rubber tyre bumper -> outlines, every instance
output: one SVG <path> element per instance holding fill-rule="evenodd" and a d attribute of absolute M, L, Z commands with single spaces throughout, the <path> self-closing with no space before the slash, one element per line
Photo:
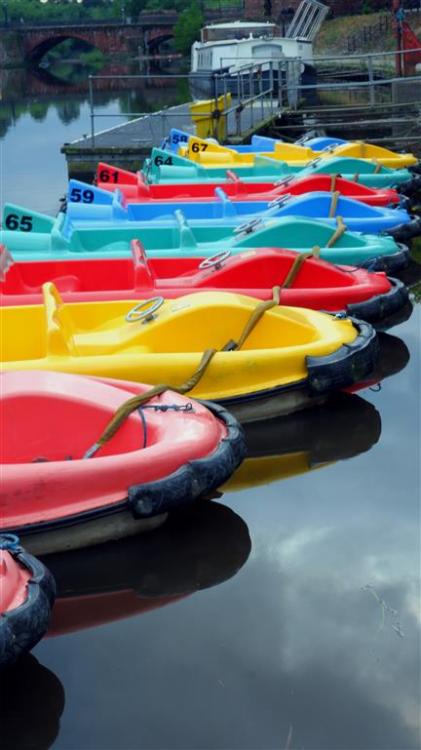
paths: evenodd
<path fill-rule="evenodd" d="M 413 198 L 417 193 L 421 191 L 421 174 L 414 173 L 411 179 L 399 184 L 394 187 L 399 193 L 408 197 Z"/>
<path fill-rule="evenodd" d="M 375 271 L 385 271 L 389 276 L 407 267 L 410 261 L 410 252 L 408 247 L 404 244 L 397 242 L 399 249 L 396 253 L 386 255 L 378 256 L 367 260 L 360 264 L 359 267 Z"/>
<path fill-rule="evenodd" d="M 312 395 L 322 395 L 332 391 L 341 389 L 361 381 L 373 371 L 377 361 L 379 350 L 379 346 L 375 329 L 369 324 L 351 317 L 352 324 L 358 329 L 358 334 L 352 343 L 343 345 L 337 350 L 329 355 L 319 357 L 307 356 L 306 361 L 308 373 L 307 381 L 309 390 Z"/>
<path fill-rule="evenodd" d="M 416 216 L 412 216 L 410 222 L 404 224 L 400 224 L 392 229 L 387 230 L 385 233 L 386 234 L 393 237 L 397 242 L 408 242 L 417 237 L 421 234 L 421 217 Z"/>
<path fill-rule="evenodd" d="M 247 448 L 243 429 L 233 415 L 225 408 L 213 402 L 201 401 L 216 417 L 223 421 L 227 429 L 227 435 L 221 441 L 214 451 L 206 457 L 190 461 L 171 474 L 157 481 L 131 486 L 128 492 L 128 502 L 135 518 L 146 518 L 156 515 L 173 511 L 213 492 L 230 478 L 235 470 L 246 456 Z"/>
<path fill-rule="evenodd" d="M 393 287 L 387 292 L 376 296 L 368 300 L 353 304 L 347 305 L 347 313 L 353 317 L 368 322 L 374 326 L 381 325 L 383 320 L 393 315 L 404 308 L 405 306 L 410 305 L 409 294 L 408 290 L 403 282 L 392 277 L 388 278 Z"/>
<path fill-rule="evenodd" d="M 47 630 L 56 592 L 55 580 L 49 570 L 36 558 L 25 551 L 19 545 L 15 550 L 8 549 L 13 558 L 32 573 L 27 585 L 27 597 L 22 604 L 9 612 L 4 613 L 0 618 L 0 666 L 14 662 L 22 654 L 31 650 L 42 637 Z"/>

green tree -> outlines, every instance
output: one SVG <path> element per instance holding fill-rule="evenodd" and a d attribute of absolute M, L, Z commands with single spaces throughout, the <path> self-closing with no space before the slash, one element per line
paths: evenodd
<path fill-rule="evenodd" d="M 200 38 L 200 30 L 203 24 L 203 17 L 200 9 L 198 3 L 194 1 L 190 6 L 181 13 L 174 28 L 174 41 L 176 50 L 183 54 L 189 54 L 192 43 Z"/>
<path fill-rule="evenodd" d="M 126 7 L 126 14 L 134 20 L 136 20 L 140 12 L 144 9 L 146 4 L 146 0 L 128 0 Z"/>

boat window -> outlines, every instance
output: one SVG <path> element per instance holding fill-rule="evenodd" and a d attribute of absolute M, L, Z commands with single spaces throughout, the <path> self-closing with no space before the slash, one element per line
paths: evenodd
<path fill-rule="evenodd" d="M 198 54 L 198 69 L 203 68 L 208 69 L 212 68 L 212 50 L 201 50 Z"/>
<path fill-rule="evenodd" d="M 283 56 L 282 45 L 276 44 L 261 44 L 252 46 L 252 57 L 255 58 L 274 59 L 278 59 Z"/>

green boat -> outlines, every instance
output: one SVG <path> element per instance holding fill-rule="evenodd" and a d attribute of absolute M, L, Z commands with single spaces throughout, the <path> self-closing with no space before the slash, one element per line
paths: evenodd
<path fill-rule="evenodd" d="M 229 250 L 232 254 L 239 253 L 248 248 L 284 248 L 306 253 L 316 246 L 320 249 L 320 257 L 331 262 L 353 265 L 364 265 L 392 271 L 408 263 L 409 251 L 389 236 L 373 235 L 347 231 L 345 225 L 339 225 L 336 229 L 326 222 L 292 216 L 276 219 L 265 220 L 257 219 L 237 227 L 209 224 L 192 229 L 180 210 L 175 213 L 173 222 L 159 227 L 145 221 L 140 230 L 134 221 L 119 225 L 70 221 L 67 213 L 61 213 L 55 218 L 12 204 L 6 204 L 3 213 L 3 229 L 0 234 L 0 242 L 7 247 L 15 261 L 57 260 L 64 259 L 128 257 L 131 252 L 130 241 L 137 239 L 141 241 L 149 257 L 210 257 Z"/>
<path fill-rule="evenodd" d="M 207 167 L 193 162 L 186 158 L 162 149 L 153 148 L 150 158 L 146 160 L 142 172 L 150 184 L 165 183 L 178 183 L 188 181 L 207 181 L 220 183 L 224 180 L 229 180 L 229 173 L 233 173 L 246 182 L 276 181 L 292 175 L 301 177 L 318 173 L 329 174 L 339 174 L 344 178 L 358 181 L 365 186 L 378 188 L 393 187 L 410 180 L 414 175 L 407 169 L 391 169 L 363 159 L 343 157 L 316 158 L 305 167 L 292 165 L 281 161 L 262 156 L 257 156 L 253 165 Z"/>

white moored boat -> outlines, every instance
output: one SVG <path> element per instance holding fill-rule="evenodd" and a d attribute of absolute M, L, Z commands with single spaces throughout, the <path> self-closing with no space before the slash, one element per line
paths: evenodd
<path fill-rule="evenodd" d="M 201 40 L 192 44 L 190 80 L 193 97 L 201 98 L 220 95 L 226 89 L 235 95 L 238 94 L 239 78 L 243 77 L 248 83 L 250 76 L 247 66 L 261 63 L 266 89 L 272 75 L 276 85 L 281 61 L 296 60 L 299 64 L 299 74 L 303 83 L 314 78 L 313 59 L 313 40 L 328 11 L 327 7 L 316 0 L 303 0 L 297 10 L 285 35 L 276 23 L 266 22 L 240 21 L 207 25 L 201 31 Z M 218 78 L 223 73 L 230 74 L 226 84 Z"/>

